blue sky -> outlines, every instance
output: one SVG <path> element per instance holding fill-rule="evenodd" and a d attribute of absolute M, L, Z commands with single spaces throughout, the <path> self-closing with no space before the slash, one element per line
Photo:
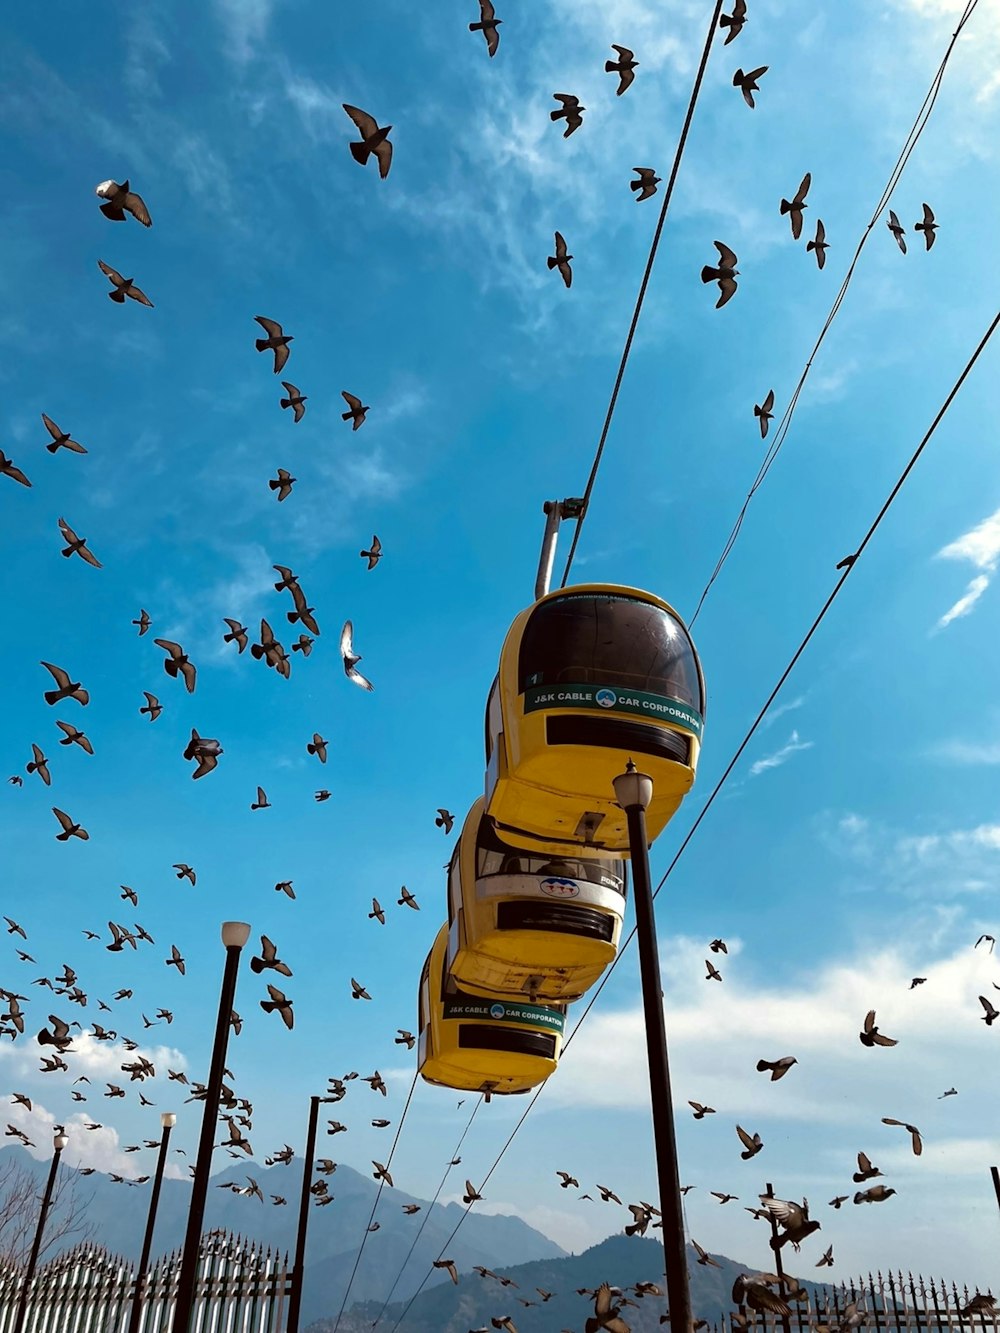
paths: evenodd
<path fill-rule="evenodd" d="M 4 945 L 0 984 L 31 995 L 29 1032 L 51 1009 L 32 979 L 72 963 L 92 1000 L 81 1022 L 119 985 L 136 988 L 111 1025 L 138 1039 L 142 1013 L 167 1005 L 176 1021 L 148 1032 L 158 1063 L 204 1077 L 221 966 L 218 923 L 233 916 L 270 935 L 293 969 L 294 1033 L 258 1009 L 264 985 L 245 971 L 237 1003 L 248 1024 L 230 1051 L 239 1091 L 255 1100 L 255 1142 L 301 1147 L 308 1096 L 348 1069 L 391 1075 L 387 1115 L 399 1115 L 412 1073 L 394 1030 L 415 1025 L 416 977 L 445 910 L 440 804 L 462 817 L 482 787 L 482 712 L 506 626 L 531 597 L 544 500 L 582 493 L 661 198 L 637 206 L 627 186 L 635 164 L 666 177 L 710 7 L 615 0 L 507 4 L 496 60 L 467 28 L 476 5 L 347 7 L 292 0 L 214 0 L 209 5 L 68 6 L 6 18 L 0 66 L 5 302 L 1 446 L 34 484 L 0 483 L 0 549 L 8 593 L 0 770 L 21 774 L 36 741 L 52 760 L 52 789 L 30 776 L 0 799 L 5 912 L 25 924 L 37 970 Z M 978 1002 L 1000 971 L 975 938 L 997 922 L 1000 494 L 997 351 L 989 348 L 658 901 L 682 1163 L 690 1230 L 704 1247 L 765 1263 L 760 1228 L 708 1190 L 809 1196 L 841 1273 L 891 1263 L 986 1282 L 998 1224 L 987 1168 L 1000 1157 L 995 1128 L 997 1030 L 980 1023 Z M 653 589 L 690 617 L 764 452 L 751 408 L 773 386 L 781 414 L 962 8 L 950 0 L 898 0 L 815 9 L 755 0 L 739 41 L 715 46 L 573 575 Z M 706 733 L 696 791 L 653 849 L 659 875 L 994 313 L 987 257 L 997 203 L 1000 25 L 981 5 L 955 51 L 935 113 L 891 201 L 910 239 L 904 258 L 880 220 L 805 388 L 790 433 L 695 627 L 709 690 Z M 515 1211 L 574 1249 L 621 1226 L 608 1210 L 557 1193 L 556 1166 L 649 1199 L 654 1177 L 634 958 L 628 953 L 492 1181 L 484 1207 Z M 225 615 L 292 641 L 271 564 L 293 566 L 323 631 L 288 683 L 221 640 Z M 400 1143 L 393 1177 L 412 1194 L 432 1194 L 470 1105 L 421 1084 Z M 132 1165 L 118 1147 L 157 1132 L 132 1095 L 109 1116 L 96 1090 L 125 1056 L 84 1043 L 76 1063 L 96 1077 L 89 1105 L 108 1133 L 73 1133 L 69 1160 Z M 33 1045 L 0 1047 L 0 1083 L 35 1098 L 34 1127 L 73 1115 L 68 1080 L 39 1075 Z M 394 162 L 386 182 L 350 159 L 347 101 L 393 125 Z M 310 399 L 301 425 L 279 409 L 280 378 L 253 348 L 260 313 L 295 335 L 286 374 Z M 462 1153 L 473 1181 L 484 1174 L 524 1105 L 517 1100 L 480 1114 Z M 829 1210 L 865 1148 L 900 1193 L 881 1208 Z M 151 230 L 101 217 L 94 185 L 128 176 L 154 216 Z M 720 238 L 740 255 L 739 291 L 721 312 L 697 277 Z M 340 1158 L 362 1169 L 387 1145 L 353 1090 Z M 140 955 L 111 955 L 80 931 L 137 918 L 157 940 Z M 180 640 L 200 670 L 194 697 L 165 676 L 153 635 Z M 46 707 L 44 658 L 78 673 L 93 702 Z M 195 785 L 181 752 L 193 726 L 225 747 L 217 771 Z M 367 696 L 343 678 L 336 640 L 348 616 L 376 692 Z M 111 304 L 98 259 L 135 278 L 156 308 Z M 641 67 L 624 98 L 602 68 L 613 41 L 633 46 Z M 555 90 L 577 92 L 588 111 L 569 141 L 547 118 Z M 814 178 L 800 244 L 777 209 L 808 169 Z M 104 569 L 60 558 L 59 516 L 88 538 Z M 153 1099 L 180 1112 L 176 1141 L 194 1149 L 198 1121 L 159 1077 Z M 89 449 L 88 455 L 46 454 L 43 410 Z M 717 934 L 731 942 L 721 988 L 703 982 L 704 947 Z M 855 1034 L 872 1005 L 898 1048 L 866 1051 Z M 571 291 L 544 264 L 558 228 L 575 256 Z M 733 70 L 769 64 L 754 112 L 731 85 Z M 391 905 L 405 882 L 422 911 L 392 907 L 385 929 L 366 919 L 372 894 Z M 880 1116 L 912 1120 L 927 1137 L 919 1163 Z M 55 843 L 54 803 L 89 828 L 90 842 Z M 761 1131 L 767 1147 L 751 1166 L 738 1159 L 734 1122 Z M 55 716 L 87 729 L 96 755 L 58 746 Z M 752 1064 L 784 1053 L 801 1063 L 772 1088 Z M 357 434 L 340 420 L 343 388 L 372 405 Z M 929 255 L 912 228 L 926 199 L 941 226 Z M 819 216 L 831 243 L 823 273 L 803 247 Z M 281 465 L 300 480 L 281 506 L 265 483 Z M 386 556 L 371 574 L 357 555 L 376 531 Z M 304 748 L 315 729 L 331 741 L 325 769 Z M 137 714 L 146 688 L 165 705 L 155 726 Z M 717 1116 L 693 1125 L 686 1098 L 717 1105 Z M 163 966 L 173 942 L 189 960 L 186 978 Z M 141 640 L 129 623 L 143 606 L 155 628 Z M 370 988 L 372 1004 L 350 1001 L 350 975 Z M 199 873 L 194 890 L 170 868 L 183 860 Z M 120 883 L 140 892 L 134 915 L 118 898 Z M 259 782 L 274 808 L 249 811 Z M 272 888 L 292 878 L 294 903 Z"/>

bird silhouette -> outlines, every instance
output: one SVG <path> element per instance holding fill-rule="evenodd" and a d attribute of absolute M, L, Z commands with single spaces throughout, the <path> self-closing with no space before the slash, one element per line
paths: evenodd
<path fill-rule="evenodd" d="M 6 456 L 4 452 L 0 449 L 0 475 L 6 475 L 12 480 L 26 487 L 31 487 L 32 484 L 23 471 L 13 463 L 11 459 Z"/>
<path fill-rule="evenodd" d="M 112 221 L 126 221 L 126 213 L 130 214 L 145 227 L 151 227 L 152 221 L 142 197 L 130 190 L 130 183 L 127 179 L 120 185 L 113 180 L 107 180 L 99 184 L 95 189 L 95 194 L 107 201 L 99 206 L 101 212 Z"/>
<path fill-rule="evenodd" d="M 153 642 L 166 652 L 167 656 L 163 663 L 165 672 L 171 677 L 176 679 L 180 675 L 183 679 L 188 693 L 194 693 L 196 684 L 197 670 L 180 645 L 173 641 L 156 638 Z"/>
<path fill-rule="evenodd" d="M 811 173 L 807 172 L 804 176 L 792 201 L 782 198 L 780 202 L 780 212 L 782 216 L 789 213 L 792 235 L 795 240 L 800 237 L 803 223 L 802 210 L 807 207 L 805 199 L 811 184 Z"/>
<path fill-rule="evenodd" d="M 729 29 L 724 45 L 730 44 L 740 33 L 746 21 L 746 0 L 734 0 L 733 12 L 729 15 L 721 15 L 719 21 L 719 27 Z"/>
<path fill-rule="evenodd" d="M 282 409 L 292 409 L 295 423 L 299 422 L 305 414 L 305 403 L 307 399 L 293 383 L 283 381 L 282 386 L 289 396 L 280 398 L 280 405 Z"/>
<path fill-rule="evenodd" d="M 770 422 L 773 417 L 774 392 L 772 388 L 765 397 L 762 404 L 754 404 L 754 414 L 758 419 L 762 439 L 767 437 Z"/>
<path fill-rule="evenodd" d="M 387 137 L 393 126 L 379 127 L 374 117 L 359 108 L 346 104 L 342 104 L 344 110 L 356 125 L 362 137 L 361 142 L 351 142 L 349 146 L 352 156 L 361 165 L 365 165 L 371 155 L 375 154 L 378 164 L 380 178 L 385 179 L 390 171 L 393 147 Z"/>
<path fill-rule="evenodd" d="M 116 270 L 102 260 L 98 260 L 99 268 L 108 278 L 114 289 L 107 293 L 112 301 L 119 304 L 124 304 L 126 296 L 145 306 L 152 308 L 153 303 L 131 278 L 125 278 Z"/>
<path fill-rule="evenodd" d="M 65 698 L 71 698 L 85 706 L 89 703 L 89 693 L 82 687 L 80 683 L 71 681 L 69 674 L 61 667 L 43 661 L 39 663 L 48 670 L 57 685 L 57 689 L 44 692 L 44 698 L 47 704 L 53 705 Z"/>
<path fill-rule="evenodd" d="M 274 356 L 274 363 L 273 370 L 276 375 L 284 368 L 289 356 L 289 343 L 294 339 L 294 335 L 284 335 L 282 326 L 279 322 L 264 316 L 254 316 L 255 320 L 264 330 L 268 337 L 255 339 L 255 347 L 258 352 L 273 350 Z"/>
<path fill-rule="evenodd" d="M 363 404 L 361 399 L 347 391 L 342 391 L 341 395 L 344 399 L 348 406 L 348 411 L 341 414 L 343 421 L 353 420 L 352 430 L 357 431 L 364 422 L 370 407 Z"/>
<path fill-rule="evenodd" d="M 738 259 L 735 253 L 726 245 L 718 240 L 713 242 L 719 253 L 719 263 L 717 267 L 706 265 L 701 269 L 701 279 L 703 283 L 718 282 L 720 293 L 720 297 L 716 304 L 716 308 L 720 308 L 730 300 L 737 290 L 735 279 L 739 272 L 736 267 Z"/>
<path fill-rule="evenodd" d="M 486 41 L 489 58 L 494 57 L 498 49 L 500 38 L 497 30 L 502 20 L 495 18 L 495 8 L 490 0 L 479 0 L 480 14 L 480 21 L 468 24 L 471 32 L 481 31 Z"/>
<path fill-rule="evenodd" d="M 557 267 L 567 289 L 571 287 L 573 274 L 570 263 L 574 256 L 568 253 L 565 240 L 560 232 L 556 231 L 554 235 L 555 239 L 555 255 L 547 257 L 547 265 L 550 271 Z"/>
<path fill-rule="evenodd" d="M 806 250 L 815 252 L 818 269 L 822 269 L 825 264 L 825 254 L 828 244 L 825 239 L 825 228 L 822 220 L 817 219 L 815 238 L 808 241 Z"/>
<path fill-rule="evenodd" d="M 353 646 L 353 627 L 352 620 L 347 620 L 343 626 L 340 642 L 340 650 L 346 676 L 353 682 L 369 692 L 375 688 L 369 680 L 356 670 L 356 664 L 362 660 L 362 656 L 354 653 Z"/>
<path fill-rule="evenodd" d="M 60 554 L 69 559 L 74 553 L 87 563 L 96 568 L 102 568 L 102 564 L 87 547 L 85 538 L 80 538 L 64 519 L 60 517 L 57 522 L 62 535 L 67 544 Z"/>
<path fill-rule="evenodd" d="M 269 488 L 278 492 L 277 498 L 279 503 L 284 501 L 290 494 L 297 479 L 285 469 L 280 467 L 277 470 L 277 477 L 268 481 Z"/>
<path fill-rule="evenodd" d="M 756 1068 L 758 1072 L 770 1071 L 772 1082 L 780 1080 L 798 1060 L 794 1057 L 786 1056 L 772 1062 L 762 1059 L 757 1061 Z"/>
<path fill-rule="evenodd" d="M 266 936 L 261 934 L 261 951 L 260 956 L 251 957 L 250 964 L 251 970 L 258 974 L 267 969 L 273 970 L 286 977 L 291 977 L 293 974 L 291 968 L 277 957 L 276 945 Z"/>
<path fill-rule="evenodd" d="M 292 1030 L 294 1023 L 294 1016 L 292 1008 L 293 1002 L 285 996 L 282 992 L 272 985 L 268 984 L 267 989 L 270 997 L 268 1001 L 260 1000 L 260 1007 L 266 1012 L 278 1012 L 287 1029 Z"/>
<path fill-rule="evenodd" d="M 377 535 L 373 535 L 371 546 L 368 550 L 363 550 L 359 553 L 361 558 L 366 558 L 368 561 L 368 569 L 370 570 L 374 568 L 382 557 L 382 545 Z"/>
<path fill-rule="evenodd" d="M 65 812 L 53 806 L 52 811 L 61 825 L 62 831 L 56 835 L 56 840 L 67 841 L 74 836 L 82 840 L 89 840 L 89 832 L 78 823 L 73 821 Z"/>
<path fill-rule="evenodd" d="M 616 91 L 616 96 L 621 96 L 631 85 L 635 79 L 634 71 L 640 63 L 635 60 L 633 51 L 628 48 L 611 42 L 612 48 L 618 52 L 618 61 L 607 60 L 605 64 L 605 72 L 619 74 L 619 85 Z"/>
<path fill-rule="evenodd" d="M 737 69 L 732 80 L 733 86 L 739 88 L 746 103 L 751 109 L 755 108 L 753 93 L 759 91 L 757 80 L 768 71 L 769 66 L 762 66 L 745 73 L 741 68 Z"/>
<path fill-rule="evenodd" d="M 898 1044 L 897 1040 L 888 1037 L 880 1033 L 875 1023 L 876 1014 L 875 1010 L 869 1010 L 865 1018 L 862 1030 L 859 1034 L 859 1038 L 863 1045 L 870 1047 L 877 1045 L 887 1047 L 891 1047 Z"/>
<path fill-rule="evenodd" d="M 79 454 L 87 454 L 87 450 L 84 446 L 70 437 L 69 433 L 62 431 L 48 415 L 43 412 L 41 418 L 51 438 L 50 442 L 45 445 L 47 451 L 54 454 L 61 448 L 65 448 L 70 451 Z"/>
<path fill-rule="evenodd" d="M 882 1117 L 882 1123 L 888 1125 L 902 1127 L 906 1129 L 911 1135 L 911 1143 L 913 1154 L 919 1157 L 922 1153 L 922 1138 L 919 1130 L 911 1124 L 892 1118 Z"/>
<path fill-rule="evenodd" d="M 905 255 L 907 251 L 905 236 L 905 231 L 894 211 L 890 209 L 886 225 L 892 234 L 901 252 Z"/>
<path fill-rule="evenodd" d="M 629 183 L 630 190 L 636 193 L 636 201 L 640 202 L 649 198 L 657 192 L 657 187 L 661 179 L 651 167 L 633 167 L 632 170 L 637 173 L 638 179 Z"/>
<path fill-rule="evenodd" d="M 936 238 L 937 226 L 933 211 L 927 203 L 922 203 L 922 209 L 923 217 L 922 221 L 915 224 L 914 230 L 923 232 L 927 252 L 931 249 Z"/>
<path fill-rule="evenodd" d="M 579 103 L 579 98 L 575 95 L 560 93 L 554 93 L 553 98 L 562 104 L 561 109 L 550 111 L 550 118 L 554 123 L 560 119 L 566 119 L 566 127 L 562 137 L 567 138 L 583 124 L 583 112 L 587 109 Z"/>

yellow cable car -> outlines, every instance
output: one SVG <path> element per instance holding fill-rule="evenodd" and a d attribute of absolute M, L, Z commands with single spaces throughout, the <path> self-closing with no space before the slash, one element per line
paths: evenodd
<path fill-rule="evenodd" d="M 617 858 L 556 854 L 536 850 L 531 852 L 505 845 L 484 813 L 484 801 L 480 797 L 469 812 L 449 865 L 448 886 L 449 923 L 447 970 L 459 986 L 473 994 L 499 998 L 525 996 L 530 1000 L 565 1003 L 580 998 L 615 958 L 625 907 L 625 862 Z"/>
<path fill-rule="evenodd" d="M 622 586 L 593 584 L 566 588 L 543 596 L 515 619 L 506 637 L 486 709 L 486 810 L 504 841 L 522 848 L 560 852 L 582 848 L 628 855 L 627 819 L 615 799 L 612 782 L 631 756 L 653 779 L 653 798 L 645 817 L 651 842 L 660 834 L 694 781 L 703 727 L 705 695 L 701 666 L 687 628 L 669 604 L 650 593 Z"/>
<path fill-rule="evenodd" d="M 565 1006 L 530 1005 L 515 1001 L 492 1001 L 460 991 L 448 973 L 446 961 L 448 926 L 442 925 L 421 973 L 418 998 L 418 1070 L 426 1081 L 455 1089 L 503 1094 L 526 1092 L 546 1080 L 557 1068 L 565 1021 Z"/>

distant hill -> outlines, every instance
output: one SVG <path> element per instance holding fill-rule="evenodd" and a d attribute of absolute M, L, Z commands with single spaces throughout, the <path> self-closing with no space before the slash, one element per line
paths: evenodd
<path fill-rule="evenodd" d="M 338 1310 L 377 1191 L 377 1182 L 344 1165 L 325 1178 L 336 1201 L 328 1207 L 310 1209 L 301 1324 Z M 293 1255 L 303 1160 L 267 1168 L 249 1159 L 232 1165 L 211 1180 L 204 1229 L 223 1227 Z M 378 1207 L 379 1231 L 370 1235 L 352 1287 L 352 1300 L 383 1298 L 402 1262 L 430 1204 L 399 1190 L 385 1188 Z M 115 1253 L 137 1260 L 148 1211 L 150 1184 L 136 1187 L 115 1184 L 101 1172 L 83 1178 L 73 1168 L 62 1166 L 61 1179 L 76 1174 L 78 1197 L 88 1201 L 86 1215 L 94 1240 Z M 466 1219 L 453 1249 L 456 1260 L 466 1270 L 474 1265 L 519 1264 L 534 1258 L 561 1258 L 566 1251 L 516 1216 L 472 1214 Z M 414 1292 L 465 1209 L 454 1204 L 434 1205 L 419 1242 L 401 1278 L 396 1295 L 405 1301 Z M 164 1179 L 153 1245 L 153 1258 L 182 1245 L 190 1197 L 190 1182 Z M 36 1160 L 19 1145 L 0 1150 L 0 1167 L 12 1156 L 36 1177 L 40 1194 L 50 1164 Z M 257 1180 L 265 1194 L 266 1204 L 215 1187 L 226 1180 L 245 1185 L 248 1174 Z M 421 1203 L 423 1211 L 411 1217 L 402 1212 L 403 1203 Z M 273 1206 L 270 1193 L 285 1197 L 286 1206 Z M 435 1280 L 448 1282 L 447 1275 L 435 1273 Z M 68 1237 L 64 1249 L 80 1238 Z"/>
<path fill-rule="evenodd" d="M 554 1333 L 560 1329 L 581 1329 L 587 1316 L 593 1313 L 593 1300 L 577 1294 L 577 1288 L 596 1288 L 604 1280 L 623 1289 L 641 1281 L 655 1282 L 664 1290 L 662 1245 L 659 1241 L 617 1234 L 578 1255 L 555 1259 L 543 1258 L 509 1268 L 493 1264 L 484 1265 L 518 1283 L 516 1287 L 502 1287 L 497 1281 L 481 1278 L 459 1264 L 460 1280 L 457 1287 L 450 1282 L 426 1290 L 414 1300 L 398 1333 L 467 1333 L 471 1329 L 490 1327 L 491 1316 L 510 1315 L 520 1333 Z M 734 1280 L 739 1272 L 758 1271 L 720 1255 L 712 1255 L 722 1267 L 699 1266 L 694 1249 L 689 1246 L 689 1276 L 694 1316 L 714 1322 L 732 1308 L 731 1293 Z M 667 1311 L 665 1298 L 645 1297 L 622 1312 L 634 1333 L 660 1333 L 660 1316 Z M 381 1301 L 354 1304 L 340 1321 L 340 1333 L 368 1333 L 381 1308 Z M 388 1332 L 404 1312 L 406 1300 L 388 1306 L 381 1325 Z M 306 1333 L 333 1333 L 334 1316 L 311 1324 Z M 537 1288 L 554 1294 L 544 1304 Z M 525 1308 L 518 1298 L 530 1299 L 538 1304 Z M 802 1276 L 790 1263 L 790 1271 Z"/>

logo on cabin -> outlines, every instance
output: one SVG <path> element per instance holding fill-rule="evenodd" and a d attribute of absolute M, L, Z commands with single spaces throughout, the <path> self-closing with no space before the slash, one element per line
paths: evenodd
<path fill-rule="evenodd" d="M 489 1012 L 491 1017 L 495 1019 L 500 1019 L 504 1018 L 506 1011 L 505 1006 L 496 1002 L 490 1008 Z"/>
<path fill-rule="evenodd" d="M 540 882 L 541 891 L 545 894 L 557 898 L 574 898 L 579 896 L 580 888 L 574 880 L 558 877 L 549 877 Z"/>
<path fill-rule="evenodd" d="M 596 702 L 603 708 L 611 708 L 618 702 L 617 695 L 613 690 L 606 688 L 602 688 L 596 692 L 595 697 Z"/>

